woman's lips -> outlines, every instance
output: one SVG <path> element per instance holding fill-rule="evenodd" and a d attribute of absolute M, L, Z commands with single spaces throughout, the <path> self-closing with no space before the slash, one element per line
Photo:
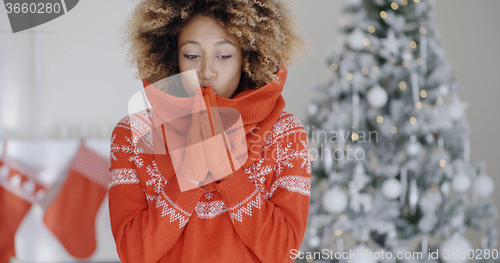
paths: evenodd
<path fill-rule="evenodd" d="M 211 86 L 214 91 L 214 92 L 216 95 L 218 90 L 214 88 L 214 86 L 210 84 L 208 85 L 204 85 L 201 87 L 206 88 L 210 86 Z"/>

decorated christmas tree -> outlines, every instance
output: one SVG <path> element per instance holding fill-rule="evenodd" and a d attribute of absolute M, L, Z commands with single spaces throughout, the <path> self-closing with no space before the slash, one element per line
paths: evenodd
<path fill-rule="evenodd" d="M 314 86 L 316 96 L 308 107 L 307 125 L 313 173 L 310 216 L 301 254 L 304 262 L 468 262 L 470 258 L 483 258 L 482 262 L 500 262 L 497 245 L 497 231 L 493 225 L 498 213 L 490 198 L 494 188 L 492 178 L 486 174 L 484 163 L 470 163 L 469 127 L 465 115 L 466 103 L 460 100 L 457 78 L 446 58 L 441 38 L 434 22 L 434 0 L 347 0 L 337 40 L 326 60 L 332 76 L 328 81 Z M 350 248 L 344 246 L 346 237 L 354 238 L 356 245 L 350 249 L 378 253 L 366 258 L 346 258 L 341 254 Z M 463 236 L 467 228 L 476 229 L 482 235 L 481 244 L 474 246 Z"/>

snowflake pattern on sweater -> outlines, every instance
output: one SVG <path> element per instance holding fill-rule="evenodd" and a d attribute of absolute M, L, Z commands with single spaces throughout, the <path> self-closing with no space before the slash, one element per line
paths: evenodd
<path fill-rule="evenodd" d="M 259 209 L 262 198 L 268 200 L 272 197 L 277 188 L 281 188 L 304 195 L 310 196 L 310 176 L 287 174 L 283 171 L 298 166 L 305 171 L 307 175 L 311 175 L 311 166 L 307 143 L 307 137 L 297 139 L 294 135 L 305 134 L 305 129 L 297 117 L 284 110 L 267 138 L 261 153 L 261 157 L 250 166 L 244 172 L 256 187 L 256 191 L 240 204 L 228 208 L 218 195 L 218 191 L 208 192 L 197 204 L 195 209 L 197 218 L 211 219 L 229 212 L 230 219 L 241 221 L 243 214 L 251 215 L 253 209 Z M 142 184 L 148 204 L 158 198 L 156 207 L 162 209 L 162 216 L 170 216 L 171 221 L 179 220 L 179 227 L 183 227 L 188 222 L 191 215 L 175 205 L 166 195 L 160 196 L 162 190 L 168 182 L 164 176 L 159 172 L 154 159 L 145 164 L 147 158 L 143 158 L 144 149 L 137 146 L 140 139 L 152 152 L 152 124 L 149 111 L 143 111 L 121 119 L 117 126 L 131 131 L 132 136 L 124 136 L 121 143 L 117 142 L 117 134 L 113 134 L 111 144 L 111 165 L 109 183 L 109 189 L 118 185 L 135 184 Z M 117 160 L 117 153 L 130 153 L 129 164 L 135 166 L 137 169 L 120 167 L 114 164 Z M 265 151 L 272 147 L 276 148 L 274 159 L 267 156 L 262 156 Z M 294 140 L 283 142 L 284 137 L 294 137 Z M 255 194 L 260 191 L 260 195 Z"/>

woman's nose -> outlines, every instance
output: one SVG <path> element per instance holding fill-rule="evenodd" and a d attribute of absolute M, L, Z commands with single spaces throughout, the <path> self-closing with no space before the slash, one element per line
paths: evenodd
<path fill-rule="evenodd" d="M 211 59 L 204 57 L 201 63 L 200 75 L 199 73 L 201 79 L 209 80 L 210 79 L 214 78 L 216 74 L 215 71 L 213 64 L 213 62 Z"/>

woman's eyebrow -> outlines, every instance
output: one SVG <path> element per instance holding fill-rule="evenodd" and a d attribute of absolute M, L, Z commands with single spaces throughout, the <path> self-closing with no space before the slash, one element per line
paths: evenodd
<path fill-rule="evenodd" d="M 214 44 L 214 46 L 218 46 L 226 43 L 230 44 L 234 46 L 236 46 L 235 44 L 230 41 L 226 39 L 219 41 Z"/>
<path fill-rule="evenodd" d="M 232 44 L 230 45 L 236 46 L 235 44 L 228 40 L 224 39 L 224 40 L 219 41 L 214 44 L 214 46 L 219 46 L 223 44 Z M 181 47 L 186 44 L 194 44 L 200 46 L 201 44 L 199 42 L 191 40 L 188 40 L 182 44 L 181 44 L 180 48 Z"/>

